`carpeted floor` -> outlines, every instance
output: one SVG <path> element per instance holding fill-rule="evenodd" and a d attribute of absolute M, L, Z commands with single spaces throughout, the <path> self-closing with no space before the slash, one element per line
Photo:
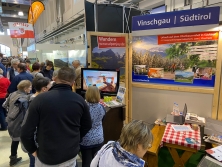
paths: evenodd
<path fill-rule="evenodd" d="M 161 167 L 172 167 L 174 166 L 174 162 L 170 154 L 170 153 L 166 147 L 164 147 L 160 149 L 158 157 L 158 166 Z M 197 153 L 193 154 L 189 160 L 187 161 L 186 166 L 187 167 L 197 167 L 197 166 L 205 154 L 205 152 L 203 151 L 198 151 Z M 182 150 L 177 150 L 179 155 L 181 156 L 182 155 L 184 151 Z"/>

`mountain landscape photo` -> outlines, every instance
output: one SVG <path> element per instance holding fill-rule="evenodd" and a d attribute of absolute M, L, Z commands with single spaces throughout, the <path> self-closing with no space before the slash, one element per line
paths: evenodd
<path fill-rule="evenodd" d="M 93 50 L 92 59 L 92 66 L 93 68 L 108 69 L 119 69 L 120 71 L 120 77 L 122 81 L 125 77 L 125 48 L 121 48 L 117 50 L 113 49 L 103 49 L 99 50 L 98 48 Z"/>

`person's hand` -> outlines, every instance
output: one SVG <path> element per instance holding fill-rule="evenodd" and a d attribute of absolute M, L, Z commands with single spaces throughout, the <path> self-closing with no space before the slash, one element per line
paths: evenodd
<path fill-rule="evenodd" d="M 35 157 L 37 157 L 37 152 L 35 151 L 32 155 Z"/>

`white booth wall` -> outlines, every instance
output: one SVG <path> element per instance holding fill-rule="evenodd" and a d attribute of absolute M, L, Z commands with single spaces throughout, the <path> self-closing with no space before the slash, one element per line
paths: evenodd
<path fill-rule="evenodd" d="M 134 87 L 132 89 L 132 103 L 133 101 L 132 108 L 132 118 L 135 119 L 140 119 L 150 123 L 153 123 L 156 119 L 161 118 L 159 119 L 164 119 L 166 115 L 172 112 L 174 102 L 178 103 L 180 111 L 182 111 L 185 104 L 186 103 L 188 108 L 188 112 L 192 112 L 204 117 L 211 117 L 212 106 L 213 98 L 213 94 L 192 93 L 188 92 L 172 91 L 166 90 L 150 89 Z"/>

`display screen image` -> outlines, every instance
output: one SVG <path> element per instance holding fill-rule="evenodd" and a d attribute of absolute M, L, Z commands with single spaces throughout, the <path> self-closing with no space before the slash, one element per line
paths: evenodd
<path fill-rule="evenodd" d="M 118 88 L 119 76 L 118 71 L 105 70 L 89 69 L 82 69 L 82 76 L 83 78 L 82 83 L 83 81 L 82 89 L 86 91 L 89 86 L 97 86 L 100 91 L 105 92 L 117 92 Z"/>

